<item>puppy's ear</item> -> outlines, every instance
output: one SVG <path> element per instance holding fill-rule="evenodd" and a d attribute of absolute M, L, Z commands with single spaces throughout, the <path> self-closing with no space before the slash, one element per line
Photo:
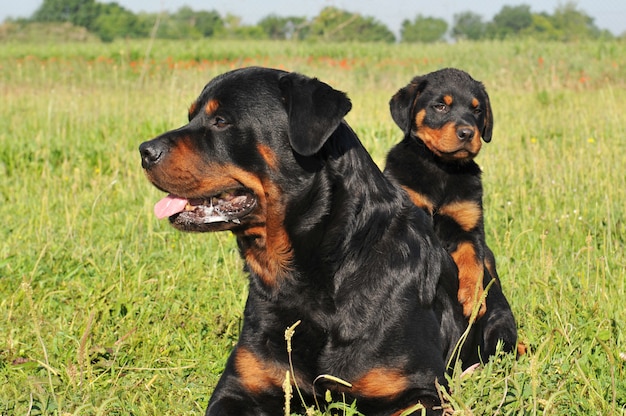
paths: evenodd
<path fill-rule="evenodd" d="M 425 76 L 417 76 L 409 84 L 399 90 L 391 99 L 389 103 L 391 114 L 393 119 L 406 135 L 411 129 L 412 114 L 415 103 L 421 92 L 425 89 L 427 82 Z"/>
<path fill-rule="evenodd" d="M 306 156 L 310 156 L 318 152 L 326 141 L 339 125 L 343 118 L 351 110 L 351 103 L 345 93 L 341 92 L 318 80 L 295 73 L 289 73 L 279 78 L 279 87 L 287 109 L 289 126 L 288 131 L 291 146 L 297 153 Z"/>
<path fill-rule="evenodd" d="M 492 137 L 493 127 L 493 115 L 490 103 L 489 97 L 483 84 L 481 82 L 481 87 L 484 98 L 484 106 L 485 104 L 483 119 L 483 128 L 481 134 L 482 137 L 485 142 L 490 142 Z"/>

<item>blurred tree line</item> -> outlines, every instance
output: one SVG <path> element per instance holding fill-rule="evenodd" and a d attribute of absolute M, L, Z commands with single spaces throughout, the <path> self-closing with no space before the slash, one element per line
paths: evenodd
<path fill-rule="evenodd" d="M 268 15 L 255 25 L 244 25 L 238 16 L 230 14 L 222 16 L 216 11 L 193 10 L 189 7 L 182 7 L 177 12 L 149 13 L 134 14 L 117 3 L 100 3 L 95 0 L 44 0 L 39 9 L 28 19 L 20 19 L 18 23 L 69 23 L 86 29 L 104 41 L 111 41 L 117 38 L 143 38 L 151 36 L 168 39 L 211 38 L 317 40 L 325 41 L 432 42 L 459 40 L 504 39 L 515 37 L 532 37 L 544 40 L 568 41 L 614 37 L 609 31 L 599 29 L 584 11 L 578 10 L 574 2 L 568 2 L 558 6 L 552 14 L 531 12 L 529 5 L 505 6 L 489 21 L 484 21 L 482 16 L 470 11 L 454 14 L 452 28 L 444 19 L 419 15 L 412 20 L 407 19 L 402 22 L 398 40 L 394 33 L 382 23 L 373 18 L 331 7 L 324 8 L 317 16 L 310 19 L 304 17 Z"/>

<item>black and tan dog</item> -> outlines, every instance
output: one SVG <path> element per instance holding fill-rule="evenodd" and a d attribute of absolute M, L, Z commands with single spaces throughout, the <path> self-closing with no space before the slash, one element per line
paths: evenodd
<path fill-rule="evenodd" d="M 143 169 L 151 182 L 169 195 L 155 206 L 155 213 L 182 231 L 208 232 L 229 230 L 235 235 L 249 275 L 249 292 L 240 336 L 207 408 L 207 415 L 282 415 L 284 403 L 283 383 L 290 364 L 284 338 L 285 329 L 300 320 L 292 341 L 293 378 L 310 406 L 316 394 L 329 390 L 351 403 L 354 398 L 360 411 L 369 416 L 399 414 L 421 402 L 431 415 L 440 413 L 436 380 L 445 385 L 446 360 L 467 324 L 457 300 L 457 269 L 434 235 L 429 218 L 409 200 L 406 194 L 382 174 L 343 118 L 352 106 L 346 95 L 317 80 L 299 74 L 261 68 L 246 68 L 226 73 L 210 81 L 189 111 L 189 124 L 140 145 Z M 313 384 L 322 373 L 347 381 L 351 387 L 327 383 Z M 299 400 L 294 400 L 291 410 L 298 410 Z"/>
<path fill-rule="evenodd" d="M 481 170 L 474 160 L 481 148 L 481 137 L 486 143 L 492 139 L 493 119 L 489 97 L 483 85 L 465 72 L 454 68 L 447 68 L 415 78 L 391 98 L 390 103 L 391 116 L 405 134 L 403 140 L 392 148 L 387 157 L 385 173 L 405 189 L 414 203 L 432 217 L 436 234 L 453 258 L 458 268 L 459 287 L 458 300 L 463 306 L 464 315 L 469 318 L 474 308 L 478 308 L 477 318 L 487 314 L 479 323 L 482 327 L 477 333 L 484 338 L 481 345 L 485 357 L 495 351 L 497 340 L 503 340 L 505 350 L 512 350 L 516 347 L 517 332 L 515 320 L 507 300 L 502 293 L 493 254 L 485 242 L 481 174 Z M 493 280 L 490 296 L 483 297 L 483 289 Z"/>

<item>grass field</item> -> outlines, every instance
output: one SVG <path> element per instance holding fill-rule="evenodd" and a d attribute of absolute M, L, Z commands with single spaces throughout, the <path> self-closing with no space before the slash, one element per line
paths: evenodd
<path fill-rule="evenodd" d="M 531 352 L 517 361 L 505 355 L 465 378 L 453 377 L 448 400 L 459 415 L 626 415 L 626 43 L 569 44 L 519 42 L 442 45 L 343 45 L 278 43 L 146 42 L 109 44 L 0 44 L 0 215 L 3 224 L 0 228 L 0 415 L 178 415 L 202 413 L 238 333 L 246 292 L 246 279 L 233 237 L 228 234 L 195 235 L 179 233 L 151 213 L 160 195 L 143 176 L 137 148 L 141 142 L 186 122 L 186 109 L 211 77 L 238 66 L 259 65 L 278 67 L 315 76 L 350 94 L 354 108 L 347 118 L 379 164 L 401 133 L 392 122 L 387 105 L 390 96 L 414 76 L 449 65 L 463 68 L 486 84 L 494 108 L 495 126 L 493 142 L 484 146 L 479 161 L 484 171 L 487 240 L 496 254 L 504 288 L 517 317 L 521 337 Z"/>

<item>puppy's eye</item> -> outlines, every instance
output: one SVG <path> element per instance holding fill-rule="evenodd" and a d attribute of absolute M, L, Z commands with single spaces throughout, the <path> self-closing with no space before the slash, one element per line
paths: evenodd
<path fill-rule="evenodd" d="M 446 104 L 440 103 L 433 105 L 433 107 L 437 112 L 441 112 L 443 113 L 448 112 L 449 108 Z"/>
<path fill-rule="evenodd" d="M 480 116 L 478 115 L 482 114 L 482 109 L 478 107 L 477 107 L 473 109 L 473 114 L 477 116 Z"/>

